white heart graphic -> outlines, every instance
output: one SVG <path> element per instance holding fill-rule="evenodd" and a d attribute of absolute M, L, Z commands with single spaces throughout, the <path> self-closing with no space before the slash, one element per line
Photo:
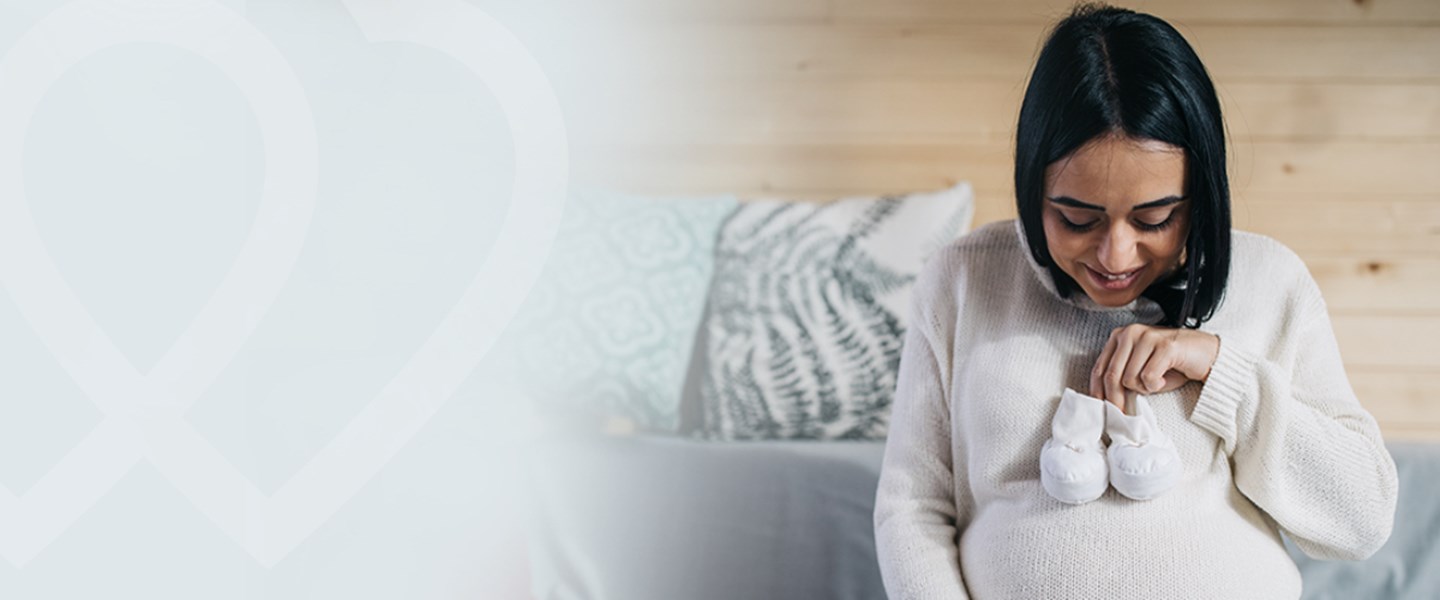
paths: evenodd
<path fill-rule="evenodd" d="M 556 232 L 564 202 L 568 165 L 564 129 L 558 103 L 541 69 L 509 31 L 478 9 L 453 0 L 395 3 L 347 1 L 346 6 L 369 40 L 419 43 L 454 57 L 489 84 L 512 125 L 516 171 L 510 206 L 493 249 L 456 305 L 394 379 L 332 441 L 269 497 L 261 492 L 183 418 L 184 411 L 216 380 L 272 304 L 297 260 L 315 203 L 316 168 L 314 126 L 302 89 L 279 52 L 241 16 L 214 3 L 111 3 L 93 0 L 66 5 L 30 29 L 0 62 L 0 151 L 0 280 L 56 359 L 105 415 L 104 421 L 20 498 L 0 487 L 0 555 L 22 567 L 106 494 L 141 458 L 146 458 L 208 517 L 263 565 L 273 566 L 325 522 L 377 472 L 441 406 L 484 357 L 535 282 Z M 25 126 L 46 89 L 68 68 L 101 48 L 132 41 L 160 41 L 189 49 L 213 61 L 244 90 L 260 123 L 266 146 L 266 178 L 260 210 L 234 267 L 193 323 L 147 375 L 138 374 L 78 302 L 46 252 L 26 205 L 21 167 Z"/>

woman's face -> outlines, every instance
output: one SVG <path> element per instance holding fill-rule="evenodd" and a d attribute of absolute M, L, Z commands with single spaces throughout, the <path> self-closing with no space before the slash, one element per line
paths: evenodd
<path fill-rule="evenodd" d="M 1184 198 L 1186 165 L 1183 149 L 1162 142 L 1107 135 L 1093 140 L 1047 168 L 1042 214 L 1048 249 L 1055 264 L 1077 282 L 1097 305 L 1113 307 L 1124 306 L 1135 299 L 1151 284 L 1170 275 L 1179 268 L 1189 227 L 1190 199 Z"/>

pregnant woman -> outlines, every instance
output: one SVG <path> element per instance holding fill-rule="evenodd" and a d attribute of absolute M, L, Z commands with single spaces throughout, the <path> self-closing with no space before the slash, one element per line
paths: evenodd
<path fill-rule="evenodd" d="M 1313 558 L 1360 560 L 1372 555 L 1390 536 L 1396 506 L 1397 472 L 1374 419 L 1360 404 L 1346 376 L 1325 303 L 1306 266 L 1290 249 L 1270 237 L 1231 229 L 1224 128 L 1215 89 L 1197 54 L 1173 27 L 1152 15 L 1088 4 L 1056 25 L 1038 57 L 1020 110 L 1014 171 L 1018 219 L 983 225 L 935 252 L 916 281 L 874 513 L 878 561 L 890 599 L 1299 599 L 1302 581 L 1280 538 L 1282 532 Z"/>

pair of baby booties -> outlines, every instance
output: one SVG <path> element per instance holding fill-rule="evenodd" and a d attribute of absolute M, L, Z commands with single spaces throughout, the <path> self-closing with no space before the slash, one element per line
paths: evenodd
<path fill-rule="evenodd" d="M 1052 422 L 1052 437 L 1044 443 L 1040 457 L 1042 486 L 1050 495 L 1067 504 L 1081 504 L 1098 499 L 1110 485 L 1123 495 L 1136 500 L 1153 499 L 1173 487 L 1180 479 L 1184 469 L 1174 442 L 1157 427 L 1153 411 L 1144 395 L 1136 394 L 1133 401 L 1135 415 L 1127 415 L 1113 403 L 1081 393 L 1067 387 Z M 1111 440 L 1107 450 L 1101 439 L 1102 433 L 1108 433 Z"/>

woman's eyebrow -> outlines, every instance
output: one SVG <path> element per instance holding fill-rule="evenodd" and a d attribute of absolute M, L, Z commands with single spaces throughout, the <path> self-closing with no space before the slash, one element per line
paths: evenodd
<path fill-rule="evenodd" d="M 1076 208 L 1092 210 L 1105 211 L 1104 207 L 1079 201 L 1073 198 L 1064 196 L 1046 198 L 1053 203 Z M 1166 197 L 1136 205 L 1130 210 L 1134 211 L 1160 207 L 1178 203 L 1185 199 L 1181 196 L 1170 195 Z"/>

